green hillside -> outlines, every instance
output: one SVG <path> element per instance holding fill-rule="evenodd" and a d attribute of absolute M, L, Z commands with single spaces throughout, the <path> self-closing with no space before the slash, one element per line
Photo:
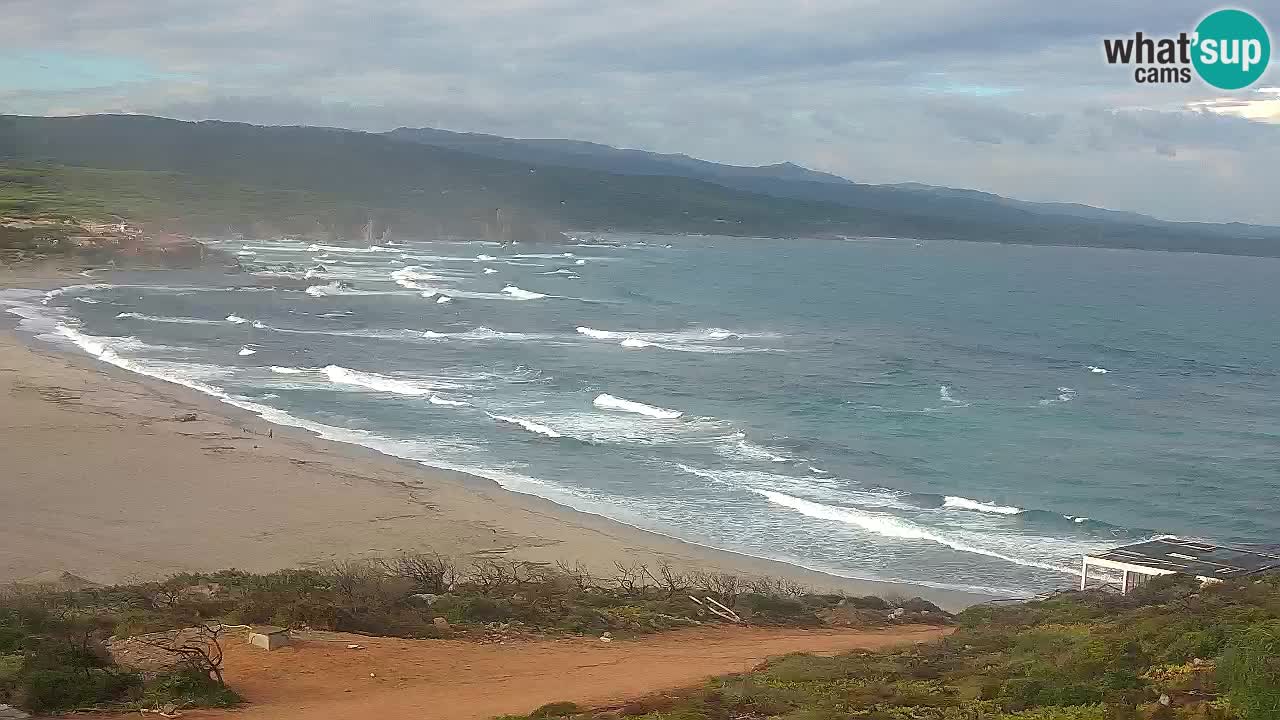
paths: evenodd
<path fill-rule="evenodd" d="M 57 118 L 0 116 L 0 164 L 10 176 L 23 174 L 39 193 L 57 189 L 74 205 L 99 207 L 141 219 L 180 222 L 193 229 L 257 228 L 259 232 L 325 233 L 349 238 L 372 217 L 401 231 L 477 235 L 491 231 L 498 208 L 518 239 L 537 240 L 564 228 L 788 237 L 806 235 L 860 235 L 1190 251 L 1272 256 L 1280 255 L 1280 231 L 1268 228 L 1167 223 L 1156 225 L 1027 213 L 988 218 L 977 214 L 939 214 L 936 208 L 862 206 L 754 193 L 688 177 L 630 175 L 493 158 L 366 133 L 312 127 L 265 127 L 213 121 L 194 123 L 142 116 L 96 116 Z M 8 180 L 0 191 L 11 207 L 25 190 Z M 117 173 L 86 172 L 77 167 Z"/>

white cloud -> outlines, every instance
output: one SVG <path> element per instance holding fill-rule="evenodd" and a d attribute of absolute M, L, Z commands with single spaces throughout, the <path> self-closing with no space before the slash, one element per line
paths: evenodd
<path fill-rule="evenodd" d="M 1225 96 L 1201 84 L 1155 87 L 1136 85 L 1127 71 L 1102 60 L 1101 37 L 1188 30 L 1205 12 L 1199 0 L 1051 3 L 1030 0 L 923 1 L 888 5 L 868 0 L 809 0 L 781 5 L 771 0 L 500 0 L 480 4 L 414 0 L 172 0 L 163 4 L 116 0 L 7 0 L 0 35 L 0 56 L 37 51 L 87 61 L 125 56 L 135 77 L 67 91 L 37 76 L 15 90 L 0 84 L 0 111 L 40 114 L 123 111 L 280 124 L 319 124 L 380 131 L 407 124 L 520 136 L 570 137 L 738 163 L 799 162 L 868 182 L 916 181 L 986 190 L 1031 199 L 1089 202 L 1176 218 L 1280 223 L 1280 207 L 1254 191 L 1258 183 L 1275 185 L 1280 156 L 1274 92 Z"/>

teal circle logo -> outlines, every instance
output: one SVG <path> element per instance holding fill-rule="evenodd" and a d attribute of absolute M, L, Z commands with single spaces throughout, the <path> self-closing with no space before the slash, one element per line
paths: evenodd
<path fill-rule="evenodd" d="M 1234 9 L 1223 9 L 1206 16 L 1197 26 L 1192 61 L 1199 75 L 1207 83 L 1219 89 L 1234 90 L 1246 87 L 1257 81 L 1266 70 L 1270 59 L 1270 40 L 1266 29 L 1258 19 L 1246 12 Z"/>

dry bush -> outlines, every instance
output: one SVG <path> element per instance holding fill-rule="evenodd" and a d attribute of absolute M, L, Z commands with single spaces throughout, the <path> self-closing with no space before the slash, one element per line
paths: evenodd
<path fill-rule="evenodd" d="M 175 659 L 179 665 L 214 682 L 219 686 L 225 686 L 222 669 L 223 663 L 222 639 L 226 629 L 222 624 L 200 624 L 193 627 L 165 632 L 138 639 L 142 644 L 167 654 Z"/>
<path fill-rule="evenodd" d="M 761 576 L 745 580 L 746 589 L 750 592 L 762 595 L 795 598 L 801 597 L 812 593 L 811 589 L 802 584 L 788 579 L 766 576 Z"/>
<path fill-rule="evenodd" d="M 626 566 L 620 562 L 615 562 L 615 572 L 612 578 L 614 592 L 621 597 L 632 598 L 643 595 L 649 576 L 648 568 L 645 564 L 637 562 Z"/>
<path fill-rule="evenodd" d="M 413 582 L 416 592 L 438 594 L 443 594 L 453 589 L 458 582 L 459 571 L 454 561 L 438 553 L 404 553 L 397 558 L 384 562 L 384 566 L 391 575 Z"/>
<path fill-rule="evenodd" d="M 688 575 L 675 570 L 671 564 L 664 561 L 658 566 L 656 575 L 645 566 L 645 571 L 648 577 L 664 596 L 667 600 L 678 594 L 686 594 L 691 583 Z"/>
<path fill-rule="evenodd" d="M 692 585 L 699 593 L 710 596 L 729 608 L 735 607 L 738 597 L 747 589 L 743 578 L 735 574 L 719 572 L 697 571 L 688 575 Z"/>
<path fill-rule="evenodd" d="M 577 590 L 582 591 L 600 590 L 600 581 L 593 576 L 589 569 L 580 562 L 570 566 L 562 562 L 557 562 L 556 571 L 560 580 Z"/>

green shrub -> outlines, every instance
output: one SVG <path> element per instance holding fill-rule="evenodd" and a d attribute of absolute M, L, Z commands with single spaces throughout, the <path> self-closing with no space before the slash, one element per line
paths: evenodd
<path fill-rule="evenodd" d="M 55 667 L 34 669 L 24 675 L 16 692 L 24 708 L 36 713 L 91 707 L 131 699 L 141 687 L 141 677 L 135 673 L 125 672 L 112 669 Z"/>
<path fill-rule="evenodd" d="M 1273 720 L 1280 717 L 1280 619 L 1247 628 L 1234 637 L 1218 665 L 1220 679 L 1232 706 L 1244 720 Z"/>
<path fill-rule="evenodd" d="M 199 707 L 230 707 L 240 702 L 238 695 L 228 687 L 216 683 L 206 674 L 190 668 L 181 668 L 158 676 L 148 683 L 143 694 L 142 704 L 147 707 L 159 707 L 169 703 L 182 707 L 188 706 Z"/>
<path fill-rule="evenodd" d="M 583 708 L 579 707 L 576 703 L 565 701 L 559 701 L 546 704 L 536 709 L 528 716 L 531 718 L 562 718 L 578 713 L 583 712 Z"/>

